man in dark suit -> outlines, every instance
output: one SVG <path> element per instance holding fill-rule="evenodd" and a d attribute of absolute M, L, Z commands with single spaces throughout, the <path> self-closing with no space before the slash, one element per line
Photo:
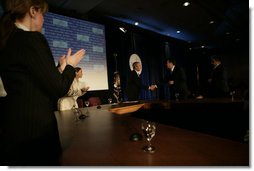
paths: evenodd
<path fill-rule="evenodd" d="M 173 59 L 167 59 L 166 62 L 166 66 L 168 70 L 168 72 L 166 75 L 165 79 L 164 79 L 167 84 L 168 84 L 170 93 L 170 99 L 177 99 L 175 98 L 182 99 L 187 99 L 190 93 L 187 86 L 186 80 L 186 76 L 184 70 L 180 67 L 176 66 L 176 61 Z"/>
<path fill-rule="evenodd" d="M 217 56 L 215 55 L 211 57 L 211 63 L 213 66 L 213 68 L 209 79 L 208 80 L 209 85 L 208 90 L 208 97 L 224 97 L 228 95 L 229 91 L 227 76 L 227 73 L 222 63 L 220 56 Z"/>
<path fill-rule="evenodd" d="M 152 91 L 156 89 L 156 86 L 154 85 L 148 86 L 143 84 L 142 81 L 141 76 L 140 78 L 142 67 L 140 63 L 141 62 L 134 62 L 133 65 L 133 69 L 130 74 L 130 76 L 127 83 L 127 94 L 128 100 L 132 101 L 133 100 L 138 100 L 139 98 L 140 93 L 142 89 L 146 90 L 150 90 Z"/>

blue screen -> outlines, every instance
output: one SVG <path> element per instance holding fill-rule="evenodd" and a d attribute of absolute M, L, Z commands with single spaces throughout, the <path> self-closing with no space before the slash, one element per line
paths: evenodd
<path fill-rule="evenodd" d="M 58 63 L 58 60 L 62 55 L 67 54 L 68 48 L 72 48 L 72 53 L 74 53 L 78 50 L 82 48 L 86 49 L 86 55 L 78 65 L 83 71 L 83 76 L 80 81 L 91 88 L 88 90 L 104 90 L 108 89 L 107 65 L 106 58 L 105 32 L 104 25 L 73 18 L 52 13 L 48 12 L 45 16 L 44 26 L 42 32 L 45 36 L 48 42 L 53 54 L 56 63 Z"/>

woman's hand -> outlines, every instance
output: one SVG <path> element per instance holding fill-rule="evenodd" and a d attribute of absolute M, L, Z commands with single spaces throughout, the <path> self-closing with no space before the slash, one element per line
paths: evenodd
<path fill-rule="evenodd" d="M 77 52 L 72 55 L 71 54 L 72 51 L 70 47 L 68 50 L 68 51 L 67 55 L 66 60 L 67 65 L 72 65 L 70 66 L 76 67 L 78 63 L 82 60 L 85 55 L 85 50 L 83 49 L 78 50 Z"/>
<path fill-rule="evenodd" d="M 81 89 L 83 93 L 84 92 L 87 92 L 90 87 L 88 86 L 89 87 L 85 87 Z"/>
<path fill-rule="evenodd" d="M 58 68 L 61 73 L 62 73 L 65 68 L 67 63 L 66 62 L 66 55 L 64 55 L 60 57 L 58 61 L 59 61 L 59 67 Z"/>

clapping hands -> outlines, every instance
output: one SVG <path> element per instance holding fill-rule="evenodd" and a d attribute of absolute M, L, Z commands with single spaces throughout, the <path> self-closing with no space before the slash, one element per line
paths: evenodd
<path fill-rule="evenodd" d="M 72 55 L 71 54 L 72 51 L 70 47 L 68 50 L 68 51 L 67 55 L 64 55 L 59 58 L 60 69 L 62 72 L 65 68 L 67 64 L 72 65 L 70 66 L 76 67 L 78 63 L 82 60 L 85 55 L 85 50 L 83 49 L 78 50 L 77 52 Z"/>
<path fill-rule="evenodd" d="M 81 89 L 83 93 L 84 92 L 87 92 L 90 87 L 88 86 L 86 87 L 85 87 Z"/>
<path fill-rule="evenodd" d="M 171 79 L 168 83 L 169 85 L 173 85 L 174 83 L 173 79 L 172 81 Z"/>
<path fill-rule="evenodd" d="M 150 87 L 149 85 L 149 90 L 153 91 L 157 89 L 157 85 L 151 85 Z"/>
<path fill-rule="evenodd" d="M 71 48 L 69 48 L 68 51 L 66 59 L 67 64 L 72 65 L 70 66 L 76 67 L 78 63 L 82 60 L 85 54 L 85 50 L 83 49 L 78 50 L 77 52 L 72 55 L 71 54 Z"/>

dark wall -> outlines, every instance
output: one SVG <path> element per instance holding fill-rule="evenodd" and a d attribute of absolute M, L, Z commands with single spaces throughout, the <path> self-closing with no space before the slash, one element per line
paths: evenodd
<path fill-rule="evenodd" d="M 99 16 L 89 15 L 80 15 L 73 11 L 54 10 L 50 12 L 53 12 L 98 23 L 105 25 L 107 59 L 108 72 L 109 90 L 92 92 L 89 92 L 87 96 L 98 96 L 106 103 L 109 96 L 112 96 L 111 92 L 113 84 L 113 74 L 116 70 L 120 72 L 123 94 L 126 100 L 125 89 L 130 70 L 129 67 L 129 56 L 134 53 L 138 54 L 142 61 L 143 70 L 142 71 L 142 76 L 144 83 L 148 85 L 153 84 L 158 84 L 163 78 L 166 70 L 163 59 L 171 57 L 176 59 L 178 65 L 182 66 L 186 73 L 188 87 L 193 95 L 204 94 L 207 88 L 207 80 L 211 70 L 210 56 L 216 54 L 221 55 L 224 63 L 228 71 L 229 84 L 231 90 L 239 90 L 239 96 L 242 97 L 244 93 L 249 91 L 249 40 L 242 40 L 236 43 L 230 40 L 225 47 L 211 49 L 201 48 L 196 48 L 190 43 L 165 36 L 130 25 L 122 23 L 112 19 Z M 156 92 L 143 91 L 141 97 L 144 99 L 166 99 L 169 97 L 167 86 L 160 86 Z M 121 32 L 118 28 L 123 26 L 127 29 L 126 33 Z M 199 82 L 197 79 L 197 66 L 199 70 Z M 193 47 L 190 51 L 189 47 Z"/>
<path fill-rule="evenodd" d="M 126 85 L 128 77 L 130 72 L 129 63 L 129 57 L 134 53 L 138 54 L 141 59 L 142 63 L 142 80 L 145 85 L 158 84 L 160 83 L 164 76 L 165 71 L 165 67 L 164 62 L 165 58 L 172 57 L 176 58 L 179 64 L 184 67 L 186 66 L 186 51 L 187 47 L 185 42 L 171 38 L 164 37 L 155 33 L 154 33 L 130 26 L 126 28 L 128 32 L 124 33 L 119 30 L 120 22 L 119 24 L 115 21 L 108 21 L 108 23 L 104 23 L 106 26 L 106 40 L 107 54 L 109 77 L 109 81 L 112 82 L 112 76 L 114 71 L 117 70 L 121 73 L 121 82 L 123 91 L 125 92 Z M 142 99 L 152 99 L 165 98 L 165 91 L 163 86 L 156 91 L 153 92 L 149 91 L 142 91 Z M 117 53 L 117 57 L 113 56 Z"/>
<path fill-rule="evenodd" d="M 113 74 L 115 71 L 119 71 L 121 76 L 121 82 L 124 96 L 125 98 L 125 89 L 130 70 L 129 67 L 129 58 L 131 54 L 135 53 L 139 55 L 142 61 L 143 70 L 142 71 L 142 76 L 144 83 L 148 85 L 153 84 L 158 84 L 163 79 L 165 71 L 164 58 L 172 57 L 176 59 L 178 65 L 182 66 L 186 73 L 188 82 L 187 83 L 189 88 L 193 94 L 201 94 L 206 91 L 207 81 L 211 66 L 210 63 L 210 56 L 213 54 L 221 54 L 224 63 L 228 70 L 229 83 L 232 90 L 239 90 L 241 95 L 245 92 L 249 91 L 249 40 L 242 40 L 237 44 L 227 46 L 225 49 L 217 51 L 218 50 L 204 49 L 200 48 L 189 50 L 190 44 L 183 41 L 165 36 L 130 25 L 108 18 L 97 16 L 81 15 L 74 11 L 68 11 L 60 9 L 56 9 L 49 7 L 50 12 L 86 20 L 98 23 L 105 25 L 107 59 L 108 72 L 109 90 L 97 91 L 91 91 L 85 96 L 82 98 L 87 98 L 90 96 L 97 96 L 101 98 L 103 103 L 107 103 L 108 97 L 112 96 L 111 92 L 113 84 Z M 142 91 L 142 99 L 163 99 L 168 98 L 168 91 L 166 86 L 161 86 L 156 92 Z M 127 30 L 126 34 L 122 32 L 118 28 L 123 25 Z M 200 77 L 199 83 L 197 80 L 197 68 L 198 66 Z M 0 4 L 0 15 L 2 11 Z"/>
<path fill-rule="evenodd" d="M 185 61 L 188 61 L 187 70 L 189 82 L 189 86 L 193 93 L 200 94 L 205 94 L 207 89 L 207 81 L 209 77 L 212 68 L 211 61 L 211 56 L 216 54 L 221 56 L 223 65 L 224 65 L 227 71 L 228 80 L 230 91 L 236 91 L 237 93 L 236 95 L 241 98 L 246 96 L 249 92 L 249 70 L 250 66 L 249 61 L 249 46 L 239 46 L 235 47 L 231 46 L 222 50 L 214 49 L 198 49 L 190 50 L 188 54 L 188 59 Z M 197 82 L 197 66 L 199 70 L 199 82 Z"/>
<path fill-rule="evenodd" d="M 4 11 L 3 12 L 3 8 L 0 2 L 0 17 L 2 15 Z"/>

